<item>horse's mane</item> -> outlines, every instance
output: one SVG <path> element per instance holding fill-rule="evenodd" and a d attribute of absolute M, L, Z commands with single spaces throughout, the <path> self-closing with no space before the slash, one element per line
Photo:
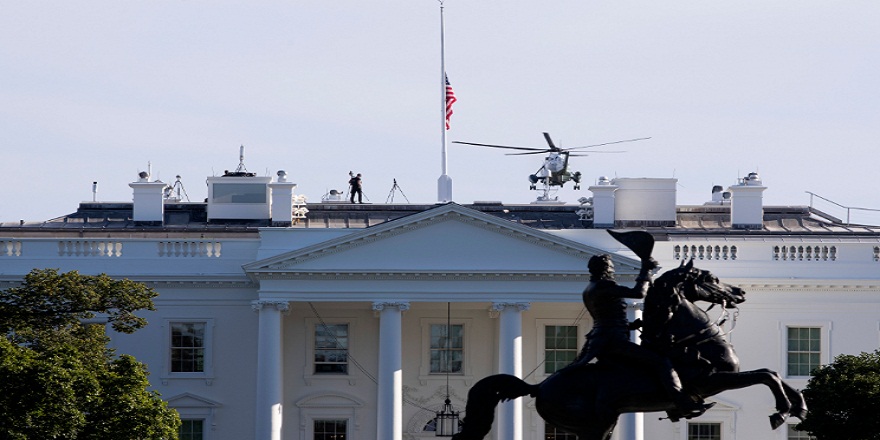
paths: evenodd
<path fill-rule="evenodd" d="M 654 280 L 654 285 L 656 286 L 660 285 L 668 287 L 671 287 L 687 280 L 689 276 L 693 273 L 693 265 L 683 265 L 665 272 Z"/>
<path fill-rule="evenodd" d="M 652 339 L 651 336 L 658 336 L 665 331 L 665 326 L 682 301 L 687 299 L 678 295 L 680 285 L 689 279 L 693 272 L 693 266 L 689 264 L 680 266 L 665 272 L 654 281 L 644 302 L 643 327 L 643 337 L 646 342 Z"/>

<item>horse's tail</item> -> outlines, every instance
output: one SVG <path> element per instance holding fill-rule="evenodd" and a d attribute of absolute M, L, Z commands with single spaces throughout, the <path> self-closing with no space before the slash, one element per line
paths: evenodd
<path fill-rule="evenodd" d="M 527 383 L 515 376 L 506 374 L 498 374 L 479 380 L 469 391 L 465 410 L 466 416 L 462 421 L 462 431 L 453 436 L 453 440 L 481 440 L 490 432 L 493 422 L 495 409 L 499 402 L 510 400 L 527 395 L 535 396 L 540 386 Z"/>

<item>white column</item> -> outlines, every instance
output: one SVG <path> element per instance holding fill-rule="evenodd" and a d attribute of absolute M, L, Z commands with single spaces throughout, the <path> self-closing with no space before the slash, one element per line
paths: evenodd
<path fill-rule="evenodd" d="M 289 305 L 287 301 L 267 300 L 252 301 L 252 308 L 259 313 L 257 351 L 256 420 L 256 440 L 281 440 L 283 385 L 282 356 L 282 335 L 281 314 L 289 310 Z"/>
<path fill-rule="evenodd" d="M 626 413 L 621 415 L 619 426 L 619 438 L 622 440 L 644 440 L 644 413 Z M 632 301 L 628 303 L 627 314 L 627 318 L 631 321 L 642 317 L 643 303 Z M 637 344 L 640 344 L 640 337 L 637 331 L 631 332 L 631 341 Z"/>
<path fill-rule="evenodd" d="M 525 302 L 509 303 L 496 302 L 492 304 L 491 310 L 499 313 L 500 320 L 499 325 L 499 364 L 498 369 L 499 373 L 510 374 L 522 379 L 522 312 L 529 309 L 530 304 Z M 498 406 L 498 440 L 522 440 L 523 433 L 522 398 L 502 403 Z"/>
<path fill-rule="evenodd" d="M 402 312 L 411 308 L 408 302 L 374 302 L 372 308 L 379 313 L 380 320 L 378 378 L 377 425 L 377 439 L 396 440 L 402 440 L 403 434 L 402 406 L 403 402 L 402 385 Z"/>

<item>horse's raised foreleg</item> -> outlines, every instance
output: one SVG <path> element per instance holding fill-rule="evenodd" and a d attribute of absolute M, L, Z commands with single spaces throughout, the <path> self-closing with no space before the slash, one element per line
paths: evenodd
<path fill-rule="evenodd" d="M 777 428 L 785 422 L 792 408 L 782 381 L 776 372 L 766 369 L 741 372 L 724 372 L 712 374 L 694 387 L 699 394 L 705 396 L 713 395 L 727 390 L 744 388 L 760 384 L 766 385 L 775 398 L 775 407 L 778 412 L 770 416 L 770 422 L 773 429 Z"/>

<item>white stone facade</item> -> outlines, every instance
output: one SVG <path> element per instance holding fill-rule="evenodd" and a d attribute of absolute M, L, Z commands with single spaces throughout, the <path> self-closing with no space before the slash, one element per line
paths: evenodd
<path fill-rule="evenodd" d="M 613 254 L 620 283 L 631 283 L 639 265 L 634 256 L 600 229 L 538 230 L 451 203 L 365 229 L 260 228 L 259 234 L 197 232 L 177 233 L 80 233 L 27 234 L 0 227 L 0 279 L 6 288 L 36 266 L 105 274 L 146 282 L 159 292 L 156 312 L 144 313 L 151 325 L 131 335 L 114 335 L 112 344 L 119 353 L 129 353 L 149 366 L 151 384 L 186 419 L 203 421 L 205 440 L 267 439 L 306 440 L 314 438 L 317 420 L 345 420 L 346 439 L 419 439 L 435 437 L 428 427 L 448 392 L 454 408 L 463 410 L 468 388 L 483 377 L 503 371 L 536 383 L 546 377 L 544 331 L 547 326 L 576 326 L 578 349 L 591 324 L 579 298 L 587 279 L 586 260 L 599 253 Z M 743 236 L 670 237 L 655 244 L 654 256 L 668 269 L 693 256 L 696 265 L 749 292 L 736 320 L 725 325 L 745 369 L 771 368 L 797 388 L 805 387 L 809 376 L 787 374 L 787 327 L 818 329 L 821 361 L 828 362 L 839 354 L 873 350 L 880 346 L 880 268 L 877 237 L 852 240 L 839 236 Z M 772 397 L 765 387 L 727 392 L 711 399 L 719 403 L 696 422 L 720 423 L 722 440 L 787 439 L 785 429 L 771 432 L 767 417 L 772 411 Z M 544 439 L 544 425 L 528 397 L 500 406 L 491 439 Z M 455 373 L 431 373 L 431 325 L 446 325 L 449 302 L 449 323 L 462 328 L 461 367 Z M 345 324 L 348 354 L 344 372 L 321 373 L 316 366 L 316 326 Z M 199 372 L 175 372 L 172 338 L 177 325 L 196 322 L 203 341 Z M 658 420 L 663 414 L 645 414 L 643 439 L 687 440 L 687 423 Z"/>

